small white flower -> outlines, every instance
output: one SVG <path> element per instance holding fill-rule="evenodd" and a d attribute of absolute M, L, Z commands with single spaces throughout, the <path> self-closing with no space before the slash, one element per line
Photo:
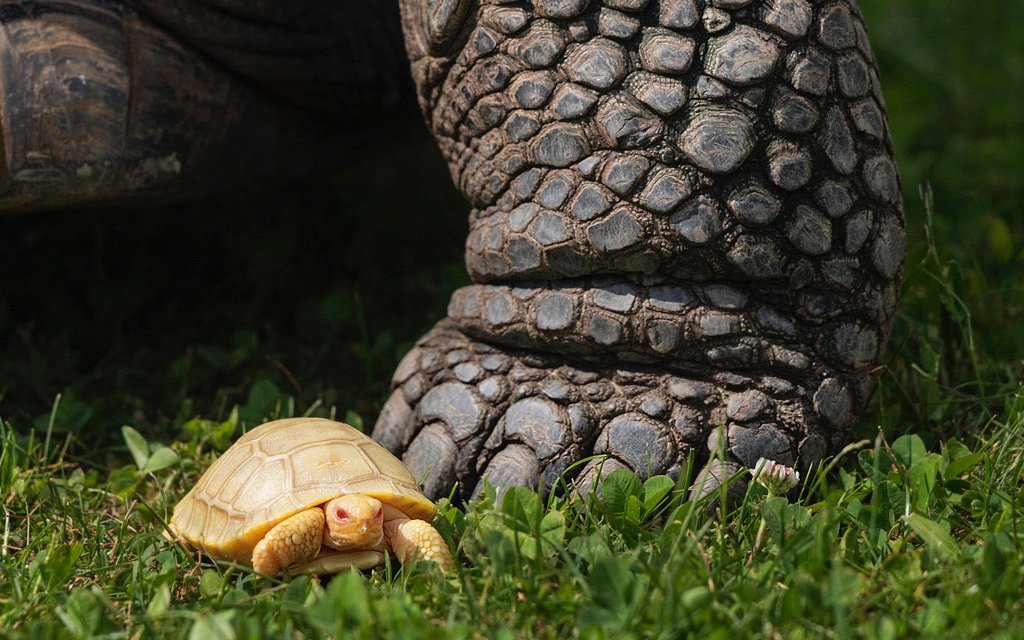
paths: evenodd
<path fill-rule="evenodd" d="M 786 493 L 800 482 L 800 475 L 798 471 L 792 468 L 765 458 L 760 458 L 751 471 L 756 481 L 766 487 L 770 493 L 777 495 Z"/>

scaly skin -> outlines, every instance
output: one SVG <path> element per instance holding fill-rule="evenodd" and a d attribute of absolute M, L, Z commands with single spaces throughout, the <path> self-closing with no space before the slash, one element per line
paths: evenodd
<path fill-rule="evenodd" d="M 417 560 L 434 561 L 442 571 L 448 571 L 454 563 L 446 542 L 438 531 L 426 521 L 417 519 L 409 519 L 404 513 L 390 506 L 385 506 L 386 518 L 384 525 L 384 532 L 388 547 L 397 558 L 401 564 L 405 565 Z"/>
<path fill-rule="evenodd" d="M 252 566 L 255 571 L 267 575 L 277 575 L 286 567 L 299 563 L 303 563 L 313 560 L 320 551 L 325 521 L 323 509 L 318 507 L 300 512 L 275 525 L 254 548 L 252 558 Z"/>
<path fill-rule="evenodd" d="M 751 467 L 761 456 L 806 469 L 843 444 L 868 396 L 893 318 L 904 251 L 901 199 L 874 62 L 856 3 L 846 0 L 537 0 L 526 2 L 480 1 L 463 21 L 454 2 L 402 1 L 403 25 L 421 106 L 458 185 L 473 205 L 465 261 L 475 284 L 455 293 L 446 318 L 404 359 L 373 435 L 424 478 L 427 494 L 437 498 L 458 482 L 463 498 L 480 491 L 484 476 L 500 489 L 523 484 L 549 489 L 571 464 L 597 452 L 609 458 L 587 464 L 583 477 L 625 466 L 640 474 L 677 473 L 692 452 L 702 464 L 719 452 L 725 457 L 703 472 L 696 489 L 708 491 L 741 466 Z"/>

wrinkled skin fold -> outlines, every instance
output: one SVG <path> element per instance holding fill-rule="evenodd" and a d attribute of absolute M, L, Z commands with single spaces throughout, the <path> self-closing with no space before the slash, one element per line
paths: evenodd
<path fill-rule="evenodd" d="M 806 470 L 844 443 L 870 393 L 897 304 L 905 241 L 900 189 L 878 76 L 859 9 L 852 0 L 553 0 L 473 2 L 453 31 L 454 3 L 402 0 L 403 28 L 420 106 L 458 185 L 472 205 L 465 263 L 475 284 L 455 292 L 444 318 L 402 362 L 373 435 L 414 470 L 432 498 L 447 494 L 455 483 L 464 499 L 480 493 L 485 478 L 500 490 L 517 484 L 552 490 L 563 472 L 586 484 L 598 473 L 626 467 L 642 476 L 679 473 L 691 455 L 703 466 L 696 489 L 704 492 L 763 457 Z M 439 35 L 437 13 L 447 16 Z"/>

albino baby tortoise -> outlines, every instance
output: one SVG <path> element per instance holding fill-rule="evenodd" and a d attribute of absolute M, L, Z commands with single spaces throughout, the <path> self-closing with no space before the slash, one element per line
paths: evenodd
<path fill-rule="evenodd" d="M 258 572 L 272 576 L 287 568 L 294 573 L 334 573 L 353 566 L 364 569 L 381 564 L 388 550 L 404 563 L 414 559 L 433 560 L 444 570 L 452 561 L 447 545 L 430 523 L 437 507 L 421 493 L 415 477 L 398 459 L 352 426 L 322 418 L 294 418 L 265 423 L 244 434 L 213 464 L 175 508 L 169 526 L 179 539 L 215 558 L 250 565 Z"/>

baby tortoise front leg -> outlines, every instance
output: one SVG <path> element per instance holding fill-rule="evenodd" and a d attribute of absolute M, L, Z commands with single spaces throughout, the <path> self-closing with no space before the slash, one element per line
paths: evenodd
<path fill-rule="evenodd" d="M 254 570 L 265 575 L 277 575 L 284 568 L 293 564 L 312 561 L 319 554 L 324 528 L 325 518 L 323 508 L 313 508 L 296 514 L 274 526 L 256 546 L 253 551 L 252 564 Z"/>
<path fill-rule="evenodd" d="M 398 509 L 385 505 L 384 509 L 385 515 L 384 532 L 388 547 L 403 565 L 415 560 L 434 561 L 443 572 L 449 570 L 453 563 L 451 554 L 446 543 L 440 534 L 431 524 L 419 519 L 411 519 Z"/>

